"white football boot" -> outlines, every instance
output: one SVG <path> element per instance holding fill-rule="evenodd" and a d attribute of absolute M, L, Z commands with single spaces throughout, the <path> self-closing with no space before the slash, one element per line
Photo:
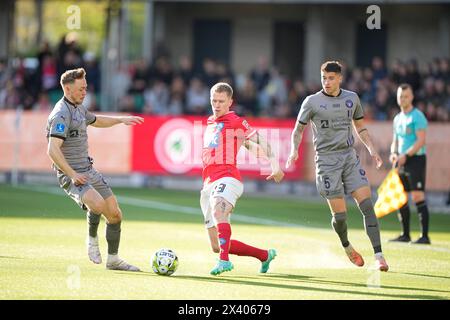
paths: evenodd
<path fill-rule="evenodd" d="M 99 247 L 98 241 L 98 237 L 93 238 L 93 237 L 88 236 L 87 240 L 86 240 L 88 255 L 90 260 L 95 264 L 100 264 L 102 263 L 102 259 Z"/>

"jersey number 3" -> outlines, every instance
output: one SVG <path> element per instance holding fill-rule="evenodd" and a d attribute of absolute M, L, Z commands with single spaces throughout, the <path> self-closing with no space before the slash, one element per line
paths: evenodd
<path fill-rule="evenodd" d="M 222 183 L 220 184 L 215 187 L 215 191 L 218 193 L 222 193 L 224 190 L 226 186 L 226 184 Z"/>

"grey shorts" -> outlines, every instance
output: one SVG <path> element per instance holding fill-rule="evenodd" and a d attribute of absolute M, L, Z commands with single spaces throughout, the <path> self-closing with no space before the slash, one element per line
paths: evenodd
<path fill-rule="evenodd" d="M 73 199 L 83 210 L 88 210 L 82 200 L 83 195 L 90 189 L 95 189 L 105 200 L 113 194 L 111 189 L 105 180 L 102 174 L 95 170 L 97 169 L 92 168 L 87 171 L 81 173 L 88 175 L 88 181 L 85 185 L 76 186 L 71 182 L 73 181 L 60 170 L 57 171 L 57 176 L 59 183 L 60 187 Z"/>
<path fill-rule="evenodd" d="M 353 147 L 349 150 L 323 155 L 315 155 L 316 169 L 316 187 L 321 196 L 328 199 L 344 197 L 345 194 L 350 194 L 361 187 L 370 185 L 364 169 L 362 168 L 360 160 Z"/>

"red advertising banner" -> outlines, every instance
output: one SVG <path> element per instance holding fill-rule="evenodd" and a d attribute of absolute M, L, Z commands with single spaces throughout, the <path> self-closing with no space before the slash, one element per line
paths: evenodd
<path fill-rule="evenodd" d="M 144 124 L 133 127 L 132 136 L 132 161 L 131 170 L 148 174 L 161 175 L 174 175 L 201 176 L 202 170 L 202 162 L 201 157 L 203 145 L 203 134 L 206 127 L 206 117 L 196 117 L 192 116 L 180 117 L 167 117 L 145 116 Z M 299 159 L 295 165 L 287 171 L 284 167 L 290 150 L 290 136 L 296 120 L 276 120 L 247 118 L 248 123 L 259 132 L 269 142 L 281 165 L 286 174 L 285 179 L 301 179 L 303 175 L 303 161 L 304 155 L 303 142 L 299 149 Z M 243 177 L 247 177 L 265 179 L 271 172 L 269 162 L 262 158 L 258 158 L 242 146 L 237 155 L 238 167 Z M 309 138 L 305 131 L 304 141 Z"/>

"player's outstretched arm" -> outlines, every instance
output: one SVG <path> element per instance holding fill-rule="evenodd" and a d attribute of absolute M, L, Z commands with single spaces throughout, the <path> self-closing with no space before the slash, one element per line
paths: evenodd
<path fill-rule="evenodd" d="M 287 168 L 291 167 L 295 162 L 298 158 L 298 149 L 300 144 L 302 140 L 304 130 L 306 126 L 298 121 L 297 121 L 291 135 L 291 148 L 290 153 L 285 166 Z"/>
<path fill-rule="evenodd" d="M 284 173 L 281 169 L 277 158 L 273 152 L 271 146 L 268 141 L 257 132 L 248 139 L 254 143 L 261 148 L 264 156 L 266 156 L 269 161 L 271 166 L 272 172 L 265 180 L 273 180 L 278 183 L 283 179 Z"/>
<path fill-rule="evenodd" d="M 137 116 L 112 116 L 100 115 L 96 115 L 96 121 L 91 125 L 98 128 L 105 128 L 113 126 L 122 123 L 126 125 L 134 125 L 141 124 L 144 122 L 144 118 Z"/>
<path fill-rule="evenodd" d="M 365 126 L 364 124 L 364 120 L 362 119 L 358 119 L 360 120 L 353 120 L 353 124 L 359 138 L 366 147 L 370 154 L 374 159 L 376 163 L 376 168 L 378 169 L 382 166 L 383 162 L 381 158 L 375 148 L 370 137 L 368 130 Z"/>

